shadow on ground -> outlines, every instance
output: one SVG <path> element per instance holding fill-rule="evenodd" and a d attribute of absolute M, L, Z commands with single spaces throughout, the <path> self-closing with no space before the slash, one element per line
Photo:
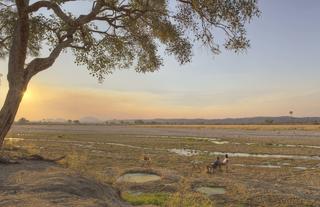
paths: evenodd
<path fill-rule="evenodd" d="M 30 160 L 22 160 L 17 164 L 0 164 L 0 207 L 22 206 L 29 207 L 56 206 L 77 206 L 81 207 L 88 206 L 93 206 L 128 207 L 129 205 L 121 201 L 118 192 L 111 187 L 107 185 L 100 184 L 93 180 L 81 176 L 73 172 L 71 172 L 51 162 Z"/>

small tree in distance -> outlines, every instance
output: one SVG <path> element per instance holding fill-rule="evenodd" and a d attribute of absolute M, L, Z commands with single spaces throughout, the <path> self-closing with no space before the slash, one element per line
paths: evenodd
<path fill-rule="evenodd" d="M 23 117 L 21 118 L 17 121 L 17 124 L 27 124 L 31 122 L 27 119 Z"/>
<path fill-rule="evenodd" d="M 63 50 L 71 51 L 75 58 L 75 63 L 79 65 L 85 65 L 93 76 L 97 77 L 101 82 L 106 74 L 110 74 L 114 69 L 134 67 L 137 72 L 152 72 L 159 69 L 163 62 L 158 50 L 159 44 L 163 45 L 167 54 L 174 55 L 181 65 L 191 61 L 193 42 L 199 42 L 216 54 L 220 52 L 215 36 L 217 30 L 224 32 L 226 41 L 222 43 L 225 48 L 238 52 L 249 47 L 249 42 L 246 37 L 245 25 L 254 17 L 259 15 L 256 0 L 174 0 L 170 1 L 164 0 L 90 0 L 86 1 L 78 0 L 36 0 L 32 1 L 26 0 L 0 0 L 0 58 L 8 57 L 8 72 L 7 77 L 9 84 L 9 89 L 3 106 L 0 112 L 0 147 L 13 122 L 20 104 L 29 82 L 36 74 L 51 67 Z M 73 8 L 81 6 L 88 8 L 89 12 L 82 14 L 73 13 L 67 10 L 71 4 Z M 47 45 L 49 55 L 45 57 L 39 57 L 43 45 Z"/>
<path fill-rule="evenodd" d="M 80 121 L 78 120 L 73 120 L 73 122 L 72 120 L 73 124 L 80 124 Z"/>

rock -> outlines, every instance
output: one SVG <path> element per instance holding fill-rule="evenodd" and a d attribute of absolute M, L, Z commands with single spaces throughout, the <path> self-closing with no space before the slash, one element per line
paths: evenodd
<path fill-rule="evenodd" d="M 9 159 L 11 158 L 5 157 L 0 157 L 0 164 L 19 164 L 19 162 L 17 161 Z"/>
<path fill-rule="evenodd" d="M 84 207 L 128 207 L 131 206 L 120 199 L 119 192 L 109 185 L 102 184 L 92 179 L 86 178 L 70 170 L 59 166 L 52 162 L 41 161 L 37 160 L 21 160 L 20 165 L 6 165 L 0 167 L 0 206 L 3 207 L 22 206 L 27 207 L 40 207 L 44 206 L 49 207 L 71 206 Z"/>

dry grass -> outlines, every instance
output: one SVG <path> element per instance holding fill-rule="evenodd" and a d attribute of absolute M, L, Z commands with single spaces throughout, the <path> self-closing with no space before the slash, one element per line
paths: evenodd
<path fill-rule="evenodd" d="M 320 149 L 278 146 L 272 144 L 288 144 L 319 145 L 319 133 L 317 128 L 312 129 L 313 125 L 301 126 L 258 125 L 256 129 L 251 126 L 198 126 L 202 127 L 217 127 L 217 129 L 225 129 L 219 136 L 220 141 L 230 141 L 226 144 L 215 144 L 205 139 L 197 139 L 203 137 L 202 129 L 195 133 L 194 126 L 180 126 L 185 128 L 181 132 L 179 126 L 161 126 L 154 129 L 144 126 L 137 126 L 133 129 L 119 128 L 122 130 L 116 133 L 105 132 L 103 127 L 94 133 L 83 130 L 67 129 L 59 133 L 45 130 L 45 128 L 38 128 L 23 134 L 17 132 L 11 133 L 12 138 L 19 135 L 27 139 L 11 145 L 6 149 L 15 149 L 17 154 L 22 149 L 31 153 L 39 153 L 44 156 L 52 159 L 66 154 L 66 159 L 60 163 L 65 166 L 102 183 L 110 183 L 124 192 L 128 190 L 137 190 L 147 194 L 148 199 L 158 193 L 173 193 L 169 200 L 171 206 L 182 204 L 192 206 L 202 202 L 205 207 L 207 201 L 223 206 L 275 206 L 278 202 L 285 206 L 285 201 L 292 206 L 296 205 L 307 204 L 311 206 L 320 206 L 320 168 L 303 170 L 293 169 L 297 166 L 314 167 L 320 163 L 316 160 L 308 160 L 231 157 L 230 173 L 220 172 L 213 175 L 205 174 L 205 165 L 211 162 L 215 157 L 207 154 L 201 154 L 197 156 L 187 157 L 168 152 L 168 149 L 176 148 L 180 149 L 187 148 L 205 151 L 234 152 L 277 154 L 319 155 Z M 163 180 L 151 183 L 121 185 L 115 182 L 122 173 L 138 170 L 160 174 Z M 194 193 L 191 187 L 195 183 L 202 185 L 212 184 L 218 186 L 225 186 L 227 194 L 207 198 L 200 194 Z M 233 166 L 233 164 L 261 165 L 280 165 L 284 163 L 289 164 L 278 169 Z M 142 168 L 141 157 L 146 153 L 153 159 L 150 169 Z M 191 160 L 203 160 L 202 172 L 192 171 Z M 231 137 L 228 133 L 237 134 L 239 129 L 258 130 L 251 134 L 243 131 L 242 137 Z M 294 130 L 293 126 L 306 131 L 300 131 L 296 137 L 291 137 L 291 131 L 287 132 L 284 130 Z M 217 131 L 214 130 L 204 136 L 217 138 Z M 180 182 L 181 178 L 186 178 L 185 188 Z M 282 137 L 275 137 L 278 131 L 281 132 Z M 263 137 L 255 137 L 264 132 Z M 180 196 L 186 194 L 185 201 Z M 257 144 L 247 146 L 248 142 Z M 239 144 L 231 144 L 235 141 Z M 265 200 L 263 195 L 267 195 Z"/>
<path fill-rule="evenodd" d="M 168 201 L 165 204 L 166 207 L 213 207 L 216 205 L 210 199 L 203 195 L 199 193 L 193 192 L 186 192 L 182 194 L 183 193 L 178 192 L 169 197 Z"/>
<path fill-rule="evenodd" d="M 165 204 L 165 207 L 214 207 L 215 205 L 213 201 L 211 200 L 206 196 L 200 193 L 196 192 L 194 192 L 191 188 L 191 184 L 189 179 L 182 179 L 179 184 L 179 191 L 171 195 L 168 200 Z"/>

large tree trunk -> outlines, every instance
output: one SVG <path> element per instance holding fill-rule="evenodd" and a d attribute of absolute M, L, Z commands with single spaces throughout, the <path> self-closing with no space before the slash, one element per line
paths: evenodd
<path fill-rule="evenodd" d="M 10 88 L 7 94 L 5 102 L 0 112 L 0 148 L 2 147 L 4 140 L 4 139 L 11 127 L 13 123 L 20 104 L 27 86 L 27 83 L 25 83 L 14 87 L 10 87 Z"/>
<path fill-rule="evenodd" d="M 24 93 L 26 89 L 28 83 L 32 76 L 28 74 L 28 72 L 25 68 L 25 64 L 27 53 L 29 34 L 29 17 L 26 9 L 29 3 L 29 0 L 16 0 L 17 16 L 17 20 L 15 24 L 15 28 L 12 36 L 12 41 L 9 54 L 8 69 L 8 73 L 7 77 L 9 84 L 9 90 L 7 94 L 5 102 L 0 112 L 0 147 L 2 147 L 4 140 L 4 138 L 10 129 L 13 123 Z"/>
<path fill-rule="evenodd" d="M 75 33 L 76 29 L 74 28 L 68 31 L 68 35 L 65 40 L 61 42 L 53 49 L 48 57 L 44 58 L 35 58 L 26 66 L 26 60 L 28 47 L 29 33 L 29 16 L 27 8 L 29 4 L 29 0 L 16 0 L 17 14 L 17 19 L 14 32 L 13 33 L 12 44 L 10 48 L 8 66 L 8 73 L 7 77 L 9 84 L 9 90 L 4 104 L 0 112 L 0 148 L 2 147 L 4 140 L 14 121 L 16 115 L 24 93 L 31 78 L 38 73 L 52 66 L 52 65 L 63 49 L 69 46 L 73 40 L 72 35 Z"/>

